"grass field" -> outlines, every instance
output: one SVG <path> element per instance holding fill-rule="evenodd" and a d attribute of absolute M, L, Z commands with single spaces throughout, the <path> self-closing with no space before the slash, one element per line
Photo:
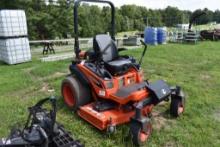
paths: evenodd
<path fill-rule="evenodd" d="M 150 47 L 144 59 L 143 66 L 145 73 L 145 77 L 153 81 L 160 79 L 166 80 L 169 84 L 173 85 L 177 84 L 182 86 L 187 96 L 187 105 L 185 114 L 181 118 L 173 119 L 168 113 L 169 103 L 164 103 L 155 108 L 153 115 L 154 115 L 153 126 L 154 130 L 149 142 L 145 145 L 154 147 L 158 146 L 175 147 L 192 147 L 196 146 L 200 147 L 213 146 L 220 147 L 220 56 L 220 42 L 202 42 L 196 45 L 178 44 L 169 44 L 161 46 Z M 34 57 L 33 62 L 10 66 L 0 63 L 0 137 L 6 136 L 9 132 L 10 127 L 16 124 L 23 124 L 27 116 L 27 107 L 35 104 L 38 100 L 50 95 L 46 90 L 54 88 L 57 96 L 60 96 L 60 84 L 65 75 L 68 74 L 68 67 L 70 60 L 54 62 L 42 63 Z M 108 135 L 99 131 L 68 110 L 60 98 L 59 103 L 58 121 L 64 124 L 66 128 L 73 132 L 77 139 L 80 139 L 87 146 L 92 147 L 101 146 L 105 147 L 128 146 L 132 146 L 127 136 L 129 129 L 128 125 L 118 126 L 116 134 Z M 143 49 L 126 51 L 127 53 L 139 58 Z"/>

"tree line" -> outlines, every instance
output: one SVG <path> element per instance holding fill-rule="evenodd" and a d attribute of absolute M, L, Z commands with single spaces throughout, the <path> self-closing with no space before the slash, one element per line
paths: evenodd
<path fill-rule="evenodd" d="M 0 0 L 0 9 L 21 9 L 25 10 L 27 18 L 28 26 L 29 37 L 31 40 L 40 39 L 45 39 L 66 38 L 74 36 L 73 17 L 73 3 L 67 4 L 67 0 L 58 0 L 56 4 L 52 3 L 52 0 L 49 0 L 50 4 L 46 4 L 44 0 Z M 193 12 L 180 10 L 178 8 L 169 6 L 164 9 L 159 9 L 155 10 L 151 9 L 147 9 L 146 7 L 133 5 L 125 5 L 118 8 L 116 8 L 116 32 L 132 31 L 136 30 L 143 31 L 145 26 L 156 26 L 158 27 L 163 26 L 172 27 L 177 24 L 184 23 L 188 23 L 191 17 L 202 12 L 206 12 L 206 15 L 201 16 L 196 22 L 198 24 L 206 24 L 214 21 L 220 23 L 220 10 L 212 11 L 207 8 L 203 10 L 199 9 Z M 111 15 L 110 8 L 106 6 L 102 7 L 91 5 L 86 4 L 82 4 L 79 8 L 79 31 L 80 37 L 90 37 L 98 33 L 104 33 L 109 32 L 110 28 Z"/>

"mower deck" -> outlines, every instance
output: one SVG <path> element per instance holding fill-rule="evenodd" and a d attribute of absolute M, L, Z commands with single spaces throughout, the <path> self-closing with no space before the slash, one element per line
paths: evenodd
<path fill-rule="evenodd" d="M 127 112 L 119 111 L 115 109 L 102 112 L 99 112 L 93 109 L 94 103 L 93 103 L 80 107 L 80 109 L 78 112 L 79 116 L 81 117 L 93 125 L 97 128 L 101 130 L 105 130 L 109 124 L 114 125 L 121 124 L 129 122 L 131 117 L 134 115 L 134 111 Z"/>

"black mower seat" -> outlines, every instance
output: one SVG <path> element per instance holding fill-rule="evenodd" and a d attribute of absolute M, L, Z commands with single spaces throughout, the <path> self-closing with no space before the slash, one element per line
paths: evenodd
<path fill-rule="evenodd" d="M 120 57 L 118 53 L 118 50 L 116 46 L 114 41 L 112 40 L 110 36 L 105 34 L 100 34 L 102 35 L 96 35 L 94 38 L 93 43 L 93 47 L 97 58 L 103 61 L 104 61 L 105 68 L 113 75 L 116 75 L 124 73 L 128 71 L 132 64 L 131 60 L 124 58 Z"/>
<path fill-rule="evenodd" d="M 132 63 L 129 59 L 116 59 L 118 60 L 114 60 L 106 63 L 105 66 L 112 74 L 122 74 L 128 70 L 131 66 L 131 62 Z"/>

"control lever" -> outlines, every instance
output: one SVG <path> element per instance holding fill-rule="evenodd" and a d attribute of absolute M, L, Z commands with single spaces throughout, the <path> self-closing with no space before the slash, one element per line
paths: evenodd
<path fill-rule="evenodd" d="M 142 40 L 140 40 L 141 44 L 145 47 L 143 53 L 142 51 L 142 55 L 139 62 L 139 66 L 141 66 L 143 60 L 143 56 L 144 57 L 147 50 L 147 44 Z"/>

